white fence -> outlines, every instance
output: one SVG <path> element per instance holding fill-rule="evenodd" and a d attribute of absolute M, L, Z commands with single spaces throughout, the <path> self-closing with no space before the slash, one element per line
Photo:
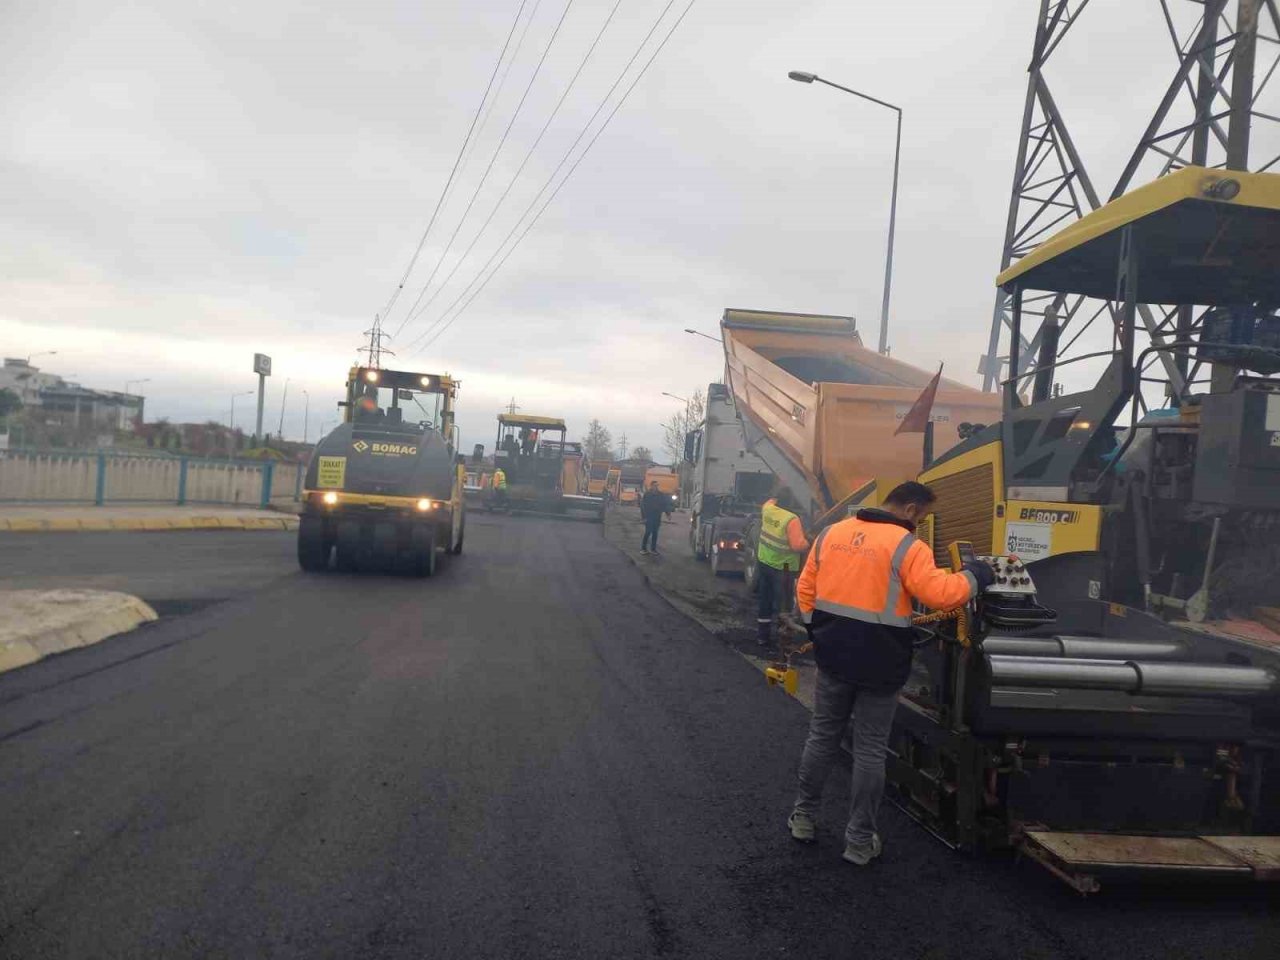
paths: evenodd
<path fill-rule="evenodd" d="M 156 502 L 230 504 L 264 507 L 297 499 L 301 489 L 303 468 L 300 464 L 265 461 L 223 461 L 189 458 L 170 458 L 108 454 L 64 454 L 15 451 L 0 451 L 0 501 L 121 503 L 126 502 Z"/>

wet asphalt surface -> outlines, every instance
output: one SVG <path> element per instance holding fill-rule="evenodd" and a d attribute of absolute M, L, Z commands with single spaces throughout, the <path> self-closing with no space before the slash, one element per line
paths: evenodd
<path fill-rule="evenodd" d="M 817 846 L 794 845 L 782 827 L 808 715 L 723 644 L 671 608 L 593 525 L 524 518 L 472 517 L 465 552 L 431 581 L 373 575 L 302 576 L 293 564 L 290 533 L 220 533 L 0 535 L 0 586 L 71 586 L 104 576 L 170 608 L 160 623 L 0 677 L 0 957 L 1010 957 L 1276 957 L 1280 952 L 1280 897 L 1272 887 L 1114 887 L 1083 901 L 1037 867 L 1005 857 L 969 857 L 949 852 L 891 806 L 883 811 L 884 859 L 863 870 L 839 860 L 845 778 L 833 776 Z"/>

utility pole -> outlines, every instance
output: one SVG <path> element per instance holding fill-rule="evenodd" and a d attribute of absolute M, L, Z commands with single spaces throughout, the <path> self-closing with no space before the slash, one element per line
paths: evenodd
<path fill-rule="evenodd" d="M 515 402 L 513 397 L 507 406 L 507 410 L 508 414 L 513 415 L 520 408 Z"/>
<path fill-rule="evenodd" d="M 620 439 L 620 451 L 621 455 L 620 459 L 625 460 L 627 457 L 627 448 L 628 444 L 625 432 Z"/>
<path fill-rule="evenodd" d="M 309 419 L 309 392 L 303 389 L 304 399 L 304 433 L 303 444 L 306 445 L 308 441 Z"/>

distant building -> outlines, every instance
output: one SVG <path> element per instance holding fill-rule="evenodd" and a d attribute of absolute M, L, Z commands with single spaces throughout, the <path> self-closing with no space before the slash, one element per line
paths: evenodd
<path fill-rule="evenodd" d="M 68 427 L 78 432 L 94 429 L 131 431 L 143 417 L 145 399 L 137 395 L 89 389 L 53 374 L 43 372 L 23 358 L 5 358 L 0 369 L 0 389 L 8 389 L 18 395 L 24 408 L 45 424 Z"/>

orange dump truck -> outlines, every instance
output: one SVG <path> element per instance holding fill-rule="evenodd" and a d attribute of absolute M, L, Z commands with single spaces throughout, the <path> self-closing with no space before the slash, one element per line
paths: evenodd
<path fill-rule="evenodd" d="M 807 525 L 812 526 L 831 511 L 842 517 L 846 506 L 876 503 L 897 483 L 916 477 L 922 469 L 923 435 L 893 433 L 935 374 L 864 348 L 852 318 L 726 308 L 721 325 L 730 386 L 749 446 L 805 507 Z M 935 455 L 956 445 L 973 425 L 997 423 L 1001 416 L 1001 398 L 943 378 L 932 409 Z"/>

